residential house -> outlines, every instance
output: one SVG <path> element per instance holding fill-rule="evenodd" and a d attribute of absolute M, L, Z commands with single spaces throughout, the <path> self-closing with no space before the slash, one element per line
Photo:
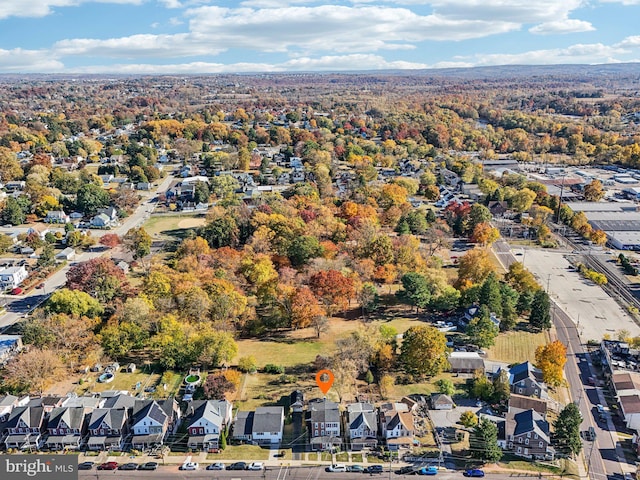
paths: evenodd
<path fill-rule="evenodd" d="M 137 400 L 133 408 L 132 417 L 132 425 L 133 437 L 131 442 L 134 448 L 144 449 L 153 446 L 162 445 L 165 436 L 176 423 L 179 418 L 179 407 L 173 398 L 159 401 L 153 400 Z"/>
<path fill-rule="evenodd" d="M 24 406 L 28 401 L 30 397 L 25 397 L 22 399 L 16 396 L 12 395 L 5 395 L 0 397 L 0 422 L 3 422 L 7 420 L 12 410 L 16 407 L 20 406 Z"/>
<path fill-rule="evenodd" d="M 508 407 L 509 411 L 512 411 L 516 413 L 531 409 L 535 411 L 545 418 L 549 408 L 549 404 L 547 400 L 515 394 L 512 393 L 509 397 Z"/>
<path fill-rule="evenodd" d="M 50 232 L 50 229 L 45 225 L 37 224 L 33 226 L 28 228 L 26 233 L 29 235 L 36 233 L 39 237 L 41 240 L 45 240 L 46 234 Z"/>
<path fill-rule="evenodd" d="M 25 187 L 27 182 L 23 181 L 10 181 L 4 184 L 4 188 L 9 192 L 15 192 L 22 191 Z"/>
<path fill-rule="evenodd" d="M 124 439 L 127 432 L 127 421 L 129 417 L 129 408 L 123 407 L 118 408 L 99 408 L 92 411 L 88 423 L 89 437 L 87 444 L 88 449 L 100 451 L 113 450 L 119 451 L 123 449 L 124 445 Z"/>
<path fill-rule="evenodd" d="M 284 420 L 284 407 L 280 406 L 272 407 L 260 407 L 256 409 L 254 417 L 251 435 L 253 441 L 262 444 L 279 444 L 282 440 Z"/>
<path fill-rule="evenodd" d="M 61 224 L 65 224 L 70 222 L 70 217 L 64 211 L 60 210 L 54 211 L 48 211 L 44 220 L 44 222 L 49 223 Z"/>
<path fill-rule="evenodd" d="M 453 351 L 448 356 L 448 360 L 451 372 L 456 373 L 473 373 L 479 370 L 484 371 L 485 367 L 484 360 L 478 352 L 465 352 Z"/>
<path fill-rule="evenodd" d="M 367 448 L 374 448 L 377 446 L 378 418 L 377 412 L 373 405 L 369 403 L 360 402 L 347 405 L 347 422 L 349 430 L 349 438 L 351 450 L 358 451 Z"/>
<path fill-rule="evenodd" d="M 0 289 L 12 289 L 18 287 L 29 275 L 25 267 L 26 266 L 14 266 L 0 269 Z"/>
<path fill-rule="evenodd" d="M 0 365 L 4 364 L 10 359 L 22 350 L 23 346 L 22 341 L 22 335 L 12 335 L 2 334 L 0 337 Z"/>
<path fill-rule="evenodd" d="M 69 397 L 51 396 L 46 396 L 38 398 L 34 398 L 29 401 L 28 406 L 40 406 L 44 408 L 45 415 L 50 415 L 52 411 L 56 408 L 63 407 L 69 399 Z"/>
<path fill-rule="evenodd" d="M 198 401 L 192 402 L 189 408 L 191 412 L 191 417 L 189 425 L 187 429 L 189 434 L 188 445 L 190 449 L 202 449 L 205 451 L 217 451 L 219 447 L 219 440 L 221 432 L 225 430 L 231 423 L 232 408 L 232 404 L 225 400 L 211 400 L 207 401 Z"/>
<path fill-rule="evenodd" d="M 640 430 L 640 392 L 635 394 L 627 395 L 619 397 L 620 410 L 623 416 L 627 428 L 634 430 L 637 432 Z"/>
<path fill-rule="evenodd" d="M 488 204 L 488 208 L 491 213 L 494 217 L 500 217 L 504 216 L 507 211 L 509 210 L 507 202 L 503 201 L 490 201 Z"/>
<path fill-rule="evenodd" d="M 71 260 L 75 257 L 76 253 L 74 248 L 70 247 L 67 247 L 55 255 L 55 259 L 60 261 Z"/>
<path fill-rule="evenodd" d="M 509 369 L 509 381 L 512 393 L 540 398 L 548 398 L 547 388 L 542 379 L 542 374 L 541 370 L 535 367 L 528 361 L 514 366 Z"/>
<path fill-rule="evenodd" d="M 27 450 L 40 448 L 42 444 L 42 436 L 45 419 L 45 415 L 44 408 L 40 406 L 21 406 L 13 409 L 8 418 L 4 426 L 7 435 L 4 441 L 6 449 L 14 449 Z"/>
<path fill-rule="evenodd" d="M 455 403 L 452 398 L 448 395 L 439 393 L 435 393 L 431 395 L 430 401 L 432 409 L 437 410 L 451 410 L 455 407 Z"/>
<path fill-rule="evenodd" d="M 48 436 L 46 442 L 46 446 L 53 450 L 58 450 L 71 449 L 75 450 L 79 449 L 84 433 L 86 425 L 85 422 L 86 416 L 84 407 L 64 407 L 54 408 L 50 414 L 47 426 Z"/>
<path fill-rule="evenodd" d="M 382 435 L 386 440 L 389 450 L 398 450 L 401 448 L 407 448 L 412 446 L 415 431 L 413 417 L 412 413 L 408 411 L 406 404 L 390 404 L 386 405 L 382 405 L 380 411 L 380 422 Z"/>
<path fill-rule="evenodd" d="M 138 182 L 136 185 L 136 190 L 146 191 L 150 191 L 152 189 L 153 185 L 152 183 L 148 182 Z"/>
<path fill-rule="evenodd" d="M 549 424 L 540 414 L 533 410 L 528 410 L 518 413 L 508 413 L 506 424 L 507 448 L 512 451 L 515 455 L 531 458 L 540 459 L 547 459 L 553 456 L 553 449 L 550 445 L 550 433 Z"/>
<path fill-rule="evenodd" d="M 92 218 L 90 222 L 92 226 L 96 227 L 101 228 L 111 227 L 117 225 L 119 219 L 118 216 L 117 211 L 114 207 L 110 206 L 109 207 L 98 209 L 97 214 Z"/>
<path fill-rule="evenodd" d="M 310 438 L 311 450 L 330 450 L 342 444 L 340 433 L 340 413 L 338 404 L 325 398 L 313 400 L 309 402 L 307 412 L 307 420 Z"/>
<path fill-rule="evenodd" d="M 238 411 L 235 418 L 233 426 L 233 431 L 232 438 L 236 440 L 249 442 L 252 441 L 253 422 L 254 420 L 255 412 L 251 411 Z"/>

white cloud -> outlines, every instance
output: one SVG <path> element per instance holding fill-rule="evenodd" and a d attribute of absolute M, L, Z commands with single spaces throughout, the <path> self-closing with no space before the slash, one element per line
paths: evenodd
<path fill-rule="evenodd" d="M 83 3 L 99 3 L 122 4 L 129 4 L 140 5 L 147 0 L 2 0 L 0 3 L 0 19 L 11 17 L 43 17 L 51 14 L 56 7 L 68 7 L 77 6 Z"/>
<path fill-rule="evenodd" d="M 629 6 L 640 5 L 640 0 L 600 0 L 600 3 L 619 3 L 625 6 Z"/>
<path fill-rule="evenodd" d="M 636 48 L 640 47 L 640 36 L 636 35 L 637 36 L 631 36 L 627 37 L 620 42 L 614 45 L 617 47 L 626 48 Z"/>
<path fill-rule="evenodd" d="M 0 71 L 7 73 L 15 72 L 26 73 L 36 72 L 40 73 L 55 72 L 59 72 L 64 70 L 64 65 L 56 59 L 52 58 L 49 52 L 41 50 L 26 50 L 18 48 L 17 49 L 7 50 L 0 49 Z"/>
<path fill-rule="evenodd" d="M 564 20 L 545 22 L 529 29 L 530 33 L 542 35 L 578 33 L 581 32 L 594 31 L 595 29 L 590 22 L 574 19 L 564 19 Z"/>

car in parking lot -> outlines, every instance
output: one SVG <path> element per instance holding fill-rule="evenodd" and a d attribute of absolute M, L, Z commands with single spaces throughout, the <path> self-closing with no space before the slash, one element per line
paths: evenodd
<path fill-rule="evenodd" d="M 469 469 L 465 471 L 464 470 L 463 475 L 466 477 L 484 477 L 485 475 L 484 471 L 480 469 Z"/>
<path fill-rule="evenodd" d="M 365 473 L 369 473 L 371 474 L 375 473 L 380 474 L 382 473 L 383 469 L 382 465 L 369 465 L 371 466 L 367 466 L 364 470 Z"/>
<path fill-rule="evenodd" d="M 245 470 L 247 466 L 248 465 L 244 462 L 236 462 L 231 464 L 226 467 L 226 470 Z"/>
<path fill-rule="evenodd" d="M 325 471 L 330 472 L 345 472 L 347 471 L 347 467 L 345 465 L 341 464 L 333 464 L 327 467 L 326 467 Z"/>
<path fill-rule="evenodd" d="M 87 461 L 78 464 L 78 470 L 91 470 L 95 464 L 95 463 L 91 461 Z"/>
<path fill-rule="evenodd" d="M 349 465 L 351 466 L 347 466 L 347 471 L 350 472 L 364 472 L 364 468 L 360 465 Z"/>
<path fill-rule="evenodd" d="M 156 462 L 145 462 L 147 463 L 143 463 L 138 466 L 138 470 L 157 470 L 158 466 L 158 463 Z"/>
<path fill-rule="evenodd" d="M 118 470 L 136 470 L 138 466 L 138 464 L 134 463 L 127 463 L 123 464 L 118 467 Z"/>
<path fill-rule="evenodd" d="M 417 473 L 420 475 L 428 475 L 430 476 L 435 475 L 439 472 L 438 471 L 437 467 L 433 466 L 429 466 L 419 469 Z"/>
<path fill-rule="evenodd" d="M 110 462 L 106 462 L 99 465 L 98 464 L 97 470 L 116 470 L 119 466 L 118 462 L 111 461 Z"/>
<path fill-rule="evenodd" d="M 252 462 L 247 466 L 247 470 L 256 471 L 263 470 L 264 468 L 264 463 L 262 462 Z"/>
<path fill-rule="evenodd" d="M 224 464 L 220 462 L 218 462 L 211 464 L 207 465 L 206 470 L 223 470 L 225 469 Z"/>

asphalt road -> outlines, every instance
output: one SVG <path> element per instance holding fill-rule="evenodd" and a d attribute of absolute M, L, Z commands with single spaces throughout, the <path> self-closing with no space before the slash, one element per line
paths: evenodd
<path fill-rule="evenodd" d="M 16 296 L 10 295 L 1 295 L 3 305 L 5 303 L 6 313 L 0 317 L 0 331 L 5 330 L 38 306 L 54 291 L 66 284 L 66 274 L 70 267 L 77 263 L 84 262 L 103 255 L 108 251 L 98 246 L 91 251 L 81 253 L 72 261 L 49 277 L 44 283 L 44 289 L 34 289 L 23 295 Z M 157 189 L 145 198 L 131 215 L 124 219 L 118 227 L 110 230 L 92 230 L 92 234 L 98 238 L 106 233 L 115 233 L 122 236 L 130 229 L 142 225 L 149 217 L 155 208 L 155 199 L 158 194 L 167 191 L 174 177 L 169 174 L 159 185 Z M 0 233 L 4 230 L 15 232 L 15 228 L 7 229 L 0 226 Z"/>
<path fill-rule="evenodd" d="M 371 475 L 359 473 L 336 473 L 326 472 L 323 466 L 275 467 L 269 467 L 267 471 L 208 471 L 204 470 L 192 471 L 180 471 L 177 466 L 160 467 L 157 471 L 142 472 L 138 471 L 78 471 L 79 479 L 93 479 L 97 480 L 118 479 L 151 478 L 159 480 L 190 480 L 215 479 L 244 480 L 248 479 L 291 480 L 342 480 L 371 478 L 376 479 L 401 478 L 423 478 L 412 475 L 399 475 L 387 470 L 380 474 Z M 450 480 L 461 480 L 465 478 L 460 471 L 440 471 L 435 478 Z M 520 476 L 516 474 L 497 474 L 489 473 L 485 477 L 492 480 L 502 480 L 513 479 L 513 475 Z M 536 478 L 537 474 L 533 473 L 526 478 Z"/>

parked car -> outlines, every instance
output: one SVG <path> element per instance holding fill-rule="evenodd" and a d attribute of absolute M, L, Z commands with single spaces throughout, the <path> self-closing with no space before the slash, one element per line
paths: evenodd
<path fill-rule="evenodd" d="M 226 467 L 226 470 L 245 470 L 247 466 L 248 465 L 244 462 L 236 462 L 231 464 Z"/>
<path fill-rule="evenodd" d="M 19 287 L 18 287 L 11 289 L 11 294 L 14 295 L 19 295 L 23 293 L 23 289 Z"/>
<path fill-rule="evenodd" d="M 138 470 L 157 470 L 158 466 L 158 463 L 156 462 L 148 462 L 141 464 L 138 466 Z"/>
<path fill-rule="evenodd" d="M 91 461 L 87 461 L 79 464 L 78 465 L 78 470 L 91 470 L 95 464 L 95 463 Z"/>
<path fill-rule="evenodd" d="M 347 471 L 350 472 L 364 472 L 364 468 L 360 465 L 349 465 L 351 466 L 347 466 Z"/>
<path fill-rule="evenodd" d="M 116 462 L 112 461 L 110 462 L 106 462 L 99 465 L 98 464 L 97 470 L 116 470 L 119 466 L 120 465 Z"/>
<path fill-rule="evenodd" d="M 594 428 L 595 427 L 591 426 L 584 432 L 584 436 L 587 441 L 594 441 L 596 437 L 596 433 Z"/>
<path fill-rule="evenodd" d="M 198 470 L 199 466 L 200 465 L 196 462 L 184 462 L 179 468 L 180 470 L 184 470 L 189 471 Z"/>
<path fill-rule="evenodd" d="M 380 474 L 383 472 L 383 468 L 382 465 L 369 465 L 371 466 L 367 466 L 364 470 L 365 473 L 367 473 L 374 474 L 372 473 Z"/>
<path fill-rule="evenodd" d="M 466 477 L 484 477 L 485 475 L 484 471 L 480 469 L 469 469 L 462 473 Z"/>
<path fill-rule="evenodd" d="M 431 475 L 429 476 L 435 475 L 439 472 L 438 471 L 437 467 L 433 466 L 429 466 L 427 467 L 420 468 L 417 473 L 420 475 Z"/>
<path fill-rule="evenodd" d="M 407 474 L 411 474 L 415 472 L 415 467 L 412 465 L 407 465 L 409 466 L 404 466 L 400 468 L 401 469 L 395 471 L 396 474 L 404 475 Z"/>
<path fill-rule="evenodd" d="M 211 464 L 207 465 L 206 470 L 224 470 L 225 468 L 223 463 L 218 462 Z"/>
<path fill-rule="evenodd" d="M 265 469 L 264 468 L 264 463 L 262 462 L 253 462 L 249 464 L 246 469 L 249 470 L 256 471 Z"/>
<path fill-rule="evenodd" d="M 347 467 L 345 465 L 341 464 L 333 464 L 324 469 L 328 472 L 345 472 L 347 471 Z"/>
<path fill-rule="evenodd" d="M 135 470 L 138 468 L 138 464 L 134 463 L 127 463 L 120 465 L 118 469 L 121 470 Z"/>

